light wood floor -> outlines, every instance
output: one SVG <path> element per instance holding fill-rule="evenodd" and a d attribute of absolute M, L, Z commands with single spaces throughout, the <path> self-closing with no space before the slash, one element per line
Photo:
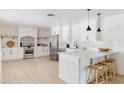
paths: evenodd
<path fill-rule="evenodd" d="M 58 74 L 58 62 L 49 60 L 49 58 L 47 57 L 39 57 L 41 58 L 27 59 L 23 60 L 11 61 L 2 62 L 2 74 L 3 84 L 61 84 L 65 83 L 65 82 L 59 79 Z M 113 82 L 108 82 L 111 84 L 124 84 L 124 76 L 116 76 L 116 80 Z"/>
<path fill-rule="evenodd" d="M 60 84 L 58 83 L 62 84 L 65 82 L 61 80 L 60 80 L 58 76 L 58 62 L 49 60 L 49 58 L 47 57 L 42 57 L 40 58 L 28 59 L 13 61 L 6 62 L 2 62 L 2 73 L 3 73 L 2 77 L 3 83 L 16 84 Z"/>

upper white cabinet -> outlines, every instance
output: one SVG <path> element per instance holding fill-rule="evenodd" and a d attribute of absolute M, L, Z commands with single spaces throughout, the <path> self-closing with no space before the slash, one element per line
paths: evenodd
<path fill-rule="evenodd" d="M 37 46 L 43 47 L 44 46 L 49 46 L 49 41 L 51 33 L 50 29 L 38 29 L 37 32 Z"/>
<path fill-rule="evenodd" d="M 52 26 L 51 31 L 52 33 L 50 34 L 54 35 L 58 35 L 59 33 L 59 25 L 55 25 L 57 26 Z"/>
<path fill-rule="evenodd" d="M 67 42 L 69 38 L 69 25 L 67 24 L 68 25 L 63 25 L 62 28 L 63 33 L 62 34 L 62 41 L 66 41 Z"/>
<path fill-rule="evenodd" d="M 84 33 L 81 31 L 81 28 L 79 24 L 73 24 L 72 27 L 72 41 L 75 42 L 73 41 L 78 41 L 79 43 L 81 35 L 82 34 Z"/>

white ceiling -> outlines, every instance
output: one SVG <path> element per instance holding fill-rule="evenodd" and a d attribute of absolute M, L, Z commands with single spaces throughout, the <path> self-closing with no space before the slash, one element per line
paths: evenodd
<path fill-rule="evenodd" d="M 87 13 L 86 9 L 7 9 L 9 10 L 5 9 L 0 9 L 0 25 L 22 25 L 41 27 L 47 28 L 51 26 L 51 25 L 60 24 L 68 23 L 73 22 L 78 22 L 82 20 L 87 20 Z M 90 12 L 90 16 L 91 18 L 96 17 L 98 16 L 96 14 L 99 12 L 101 12 L 104 17 L 115 15 L 122 13 L 124 13 L 124 9 L 100 9 L 102 10 L 96 9 L 92 9 Z M 51 13 L 57 15 L 53 17 L 51 17 L 45 16 L 49 13 Z"/>

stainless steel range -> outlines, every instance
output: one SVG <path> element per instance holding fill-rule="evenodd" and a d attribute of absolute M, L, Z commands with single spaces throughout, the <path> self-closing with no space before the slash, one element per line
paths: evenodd
<path fill-rule="evenodd" d="M 34 47 L 24 47 L 24 58 L 33 58 L 34 56 Z"/>

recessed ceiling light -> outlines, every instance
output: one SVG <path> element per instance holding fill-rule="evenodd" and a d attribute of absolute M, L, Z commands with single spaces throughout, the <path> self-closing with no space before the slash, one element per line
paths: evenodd
<path fill-rule="evenodd" d="M 47 14 L 47 16 L 56 16 L 53 14 Z"/>

